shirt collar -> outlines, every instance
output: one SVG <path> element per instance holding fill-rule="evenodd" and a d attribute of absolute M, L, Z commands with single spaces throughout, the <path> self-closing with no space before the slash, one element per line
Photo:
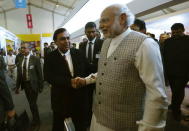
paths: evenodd
<path fill-rule="evenodd" d="M 59 53 L 63 56 L 68 56 L 70 54 L 70 50 L 69 50 L 65 53 L 64 53 L 58 49 Z"/>
<path fill-rule="evenodd" d="M 88 40 L 88 44 L 89 43 L 91 42 L 93 45 L 95 43 L 96 37 L 91 41 Z"/>
<path fill-rule="evenodd" d="M 30 58 L 30 54 L 31 56 L 30 52 L 27 56 L 24 56 L 24 58 L 28 58 L 26 59 Z"/>
<path fill-rule="evenodd" d="M 131 31 L 131 29 L 129 27 L 127 30 L 114 38 L 111 40 L 119 40 L 117 39 L 123 40 Z"/>

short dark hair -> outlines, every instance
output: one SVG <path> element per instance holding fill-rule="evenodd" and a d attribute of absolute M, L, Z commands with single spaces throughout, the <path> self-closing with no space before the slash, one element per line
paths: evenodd
<path fill-rule="evenodd" d="M 134 24 L 138 26 L 139 27 L 139 31 L 140 30 L 146 29 L 146 25 L 144 21 L 139 19 L 135 19 Z"/>
<path fill-rule="evenodd" d="M 176 30 L 180 29 L 185 30 L 184 27 L 185 26 L 181 23 L 176 23 L 171 26 L 171 30 Z"/>
<path fill-rule="evenodd" d="M 57 39 L 57 35 L 66 31 L 68 31 L 64 28 L 60 28 L 58 29 L 54 32 L 53 39 L 55 42 Z"/>
<path fill-rule="evenodd" d="M 47 41 L 46 43 L 45 41 L 44 45 L 48 45 Z"/>
<path fill-rule="evenodd" d="M 96 24 L 93 22 L 88 22 L 85 26 L 85 30 L 88 28 L 96 28 Z"/>

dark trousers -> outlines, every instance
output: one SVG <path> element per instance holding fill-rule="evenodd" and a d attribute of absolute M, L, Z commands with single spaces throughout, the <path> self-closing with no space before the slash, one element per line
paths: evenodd
<path fill-rule="evenodd" d="M 22 83 L 24 84 L 23 86 L 25 91 L 26 97 L 29 103 L 30 108 L 33 118 L 33 122 L 35 123 L 39 123 L 40 121 L 39 113 L 37 104 L 38 92 L 32 89 L 30 83 L 31 82 L 26 82 Z"/>
<path fill-rule="evenodd" d="M 168 80 L 169 78 L 169 83 L 171 88 L 172 94 L 171 108 L 173 112 L 173 114 L 178 115 L 182 114 L 181 113 L 181 105 L 185 95 L 185 87 L 187 83 L 188 79 L 187 81 L 187 78 L 183 78 L 169 77 Z"/>
<path fill-rule="evenodd" d="M 92 116 L 92 112 L 93 98 L 93 94 L 95 91 L 95 86 L 97 85 L 94 84 L 90 84 L 92 85 L 88 85 L 87 88 L 87 95 L 88 93 L 87 99 L 88 97 L 86 107 L 87 108 L 86 115 L 87 113 L 85 120 L 86 118 L 85 123 L 86 127 L 90 127 L 91 123 Z"/>
<path fill-rule="evenodd" d="M 64 113 L 60 112 L 53 111 L 53 124 L 52 131 L 66 131 L 64 126 L 64 122 L 65 118 L 71 117 L 74 124 L 75 128 L 76 131 L 86 131 L 86 128 L 83 123 L 82 120 L 79 119 L 81 118 L 76 115 L 65 115 Z"/>

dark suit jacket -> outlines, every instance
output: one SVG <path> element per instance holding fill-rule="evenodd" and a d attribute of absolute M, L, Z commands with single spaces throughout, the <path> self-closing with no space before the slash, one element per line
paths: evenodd
<path fill-rule="evenodd" d="M 44 63 L 44 74 L 47 81 L 52 85 L 51 92 L 51 102 L 52 110 L 58 112 L 60 112 L 64 114 L 69 116 L 74 113 L 77 114 L 81 113 L 80 114 L 84 113 L 85 100 L 86 96 L 85 88 L 75 89 L 74 90 L 71 86 L 71 79 L 73 78 L 70 73 L 68 65 L 67 65 L 65 60 L 58 50 L 55 50 L 47 55 L 47 56 Z M 79 76 L 83 76 L 82 71 L 83 73 L 83 63 L 80 55 L 78 50 L 76 49 L 70 49 L 70 52 L 72 60 L 74 71 L 74 77 Z"/>
<path fill-rule="evenodd" d="M 22 61 L 19 59 L 22 59 L 23 55 L 20 53 L 16 55 L 15 63 L 17 67 L 18 66 L 20 61 Z"/>
<path fill-rule="evenodd" d="M 4 62 L 3 56 L 2 58 L 0 55 L 0 122 L 1 124 L 4 119 L 5 113 L 5 112 L 13 109 L 14 107 L 12 97 L 8 88 L 5 78 L 4 69 L 5 71 L 6 66 Z"/>
<path fill-rule="evenodd" d="M 103 40 L 96 38 L 94 45 L 93 58 L 92 64 L 90 64 L 86 56 L 86 47 L 88 42 L 84 42 L 80 43 L 79 48 L 80 51 L 82 55 L 82 59 L 84 60 L 86 68 L 85 66 L 85 70 L 86 76 L 92 73 L 96 73 L 97 72 L 98 62 L 99 57 L 98 59 L 97 55 L 100 56 L 97 54 L 100 54 L 101 49 L 103 41 Z"/>
<path fill-rule="evenodd" d="M 184 35 L 184 36 L 177 38 L 175 38 L 173 37 L 166 40 L 165 39 L 164 46 L 162 52 L 163 59 L 164 65 L 165 70 L 167 78 L 168 77 L 181 77 L 188 78 L 189 81 L 189 36 Z"/>
<path fill-rule="evenodd" d="M 38 90 L 43 88 L 43 81 L 42 72 L 40 60 L 38 57 L 31 55 L 29 61 L 28 69 L 28 73 L 30 80 L 31 88 L 35 91 L 40 91 Z M 23 56 L 18 63 L 17 72 L 17 77 L 16 88 L 20 88 L 20 85 L 22 89 L 24 88 L 23 85 L 22 67 L 22 63 L 24 58 Z"/>

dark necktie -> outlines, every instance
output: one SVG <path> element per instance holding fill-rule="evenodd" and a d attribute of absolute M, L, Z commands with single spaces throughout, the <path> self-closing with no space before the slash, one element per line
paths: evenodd
<path fill-rule="evenodd" d="M 63 57 L 66 63 L 66 65 L 68 68 L 69 70 L 69 65 L 65 55 L 63 55 Z"/>
<path fill-rule="evenodd" d="M 92 42 L 89 42 L 88 53 L 88 59 L 89 63 L 92 63 Z"/>
<path fill-rule="evenodd" d="M 24 60 L 23 69 L 23 80 L 26 81 L 27 81 L 27 63 L 26 65 L 27 61 L 27 58 L 25 56 Z"/>

